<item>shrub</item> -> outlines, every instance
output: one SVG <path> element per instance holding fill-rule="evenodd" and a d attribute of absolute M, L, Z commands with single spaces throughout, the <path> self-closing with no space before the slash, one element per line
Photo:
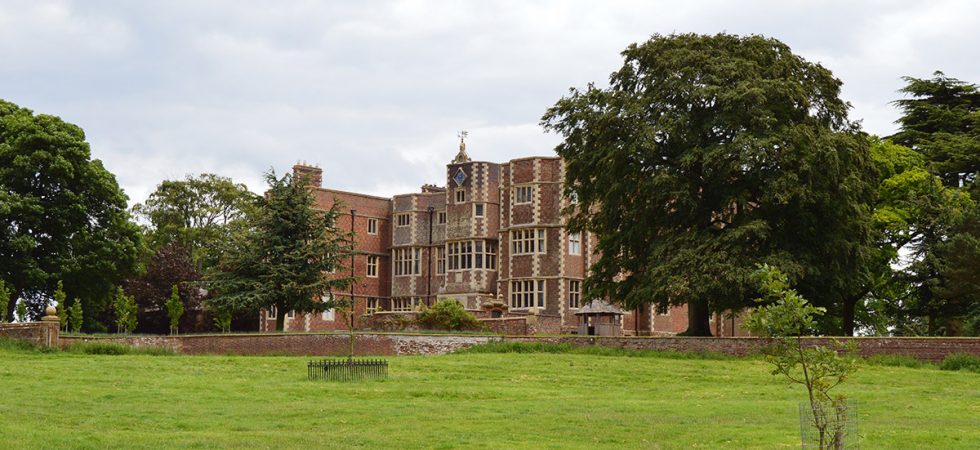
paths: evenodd
<path fill-rule="evenodd" d="M 968 354 L 950 354 L 944 359 L 940 365 L 940 369 L 945 370 L 961 370 L 980 373 L 980 357 Z"/>
<path fill-rule="evenodd" d="M 8 309 L 7 303 L 11 295 L 4 281 L 0 279 L 0 323 L 5 323 L 7 319 Z"/>
<path fill-rule="evenodd" d="M 171 334 L 178 334 L 178 328 L 180 320 L 184 313 L 184 307 L 179 295 L 178 287 L 175 283 L 172 287 L 171 295 L 165 305 L 169 321 Z"/>
<path fill-rule="evenodd" d="M 68 308 L 69 324 L 70 328 L 73 333 L 80 333 L 84 321 L 84 317 L 81 300 L 79 298 L 75 298 L 74 302 L 70 308 Z"/>
<path fill-rule="evenodd" d="M 422 310 L 418 315 L 416 320 L 421 327 L 426 329 L 447 330 L 459 331 L 462 330 L 481 330 L 485 328 L 483 324 L 473 315 L 465 310 L 460 302 L 450 299 L 446 299 L 438 302 L 430 308 Z"/>
<path fill-rule="evenodd" d="M 117 331 L 120 333 L 130 333 L 137 327 L 137 307 L 134 296 L 126 295 L 121 287 L 119 287 L 113 300 L 113 308 L 116 314 Z"/>

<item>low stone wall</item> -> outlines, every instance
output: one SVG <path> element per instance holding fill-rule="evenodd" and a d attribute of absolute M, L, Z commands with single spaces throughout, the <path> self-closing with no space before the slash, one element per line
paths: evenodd
<path fill-rule="evenodd" d="M 728 338 L 722 337 L 574 337 L 567 336 L 551 337 L 510 336 L 505 339 L 511 342 L 539 342 L 568 343 L 574 345 L 595 345 L 636 350 L 651 350 L 693 352 L 712 352 L 738 356 L 743 356 L 757 352 L 766 342 L 764 338 L 741 337 Z M 857 345 L 859 354 L 864 357 L 879 355 L 896 355 L 913 357 L 921 360 L 935 362 L 941 361 L 949 354 L 962 353 L 980 356 L 980 338 L 904 337 L 897 338 L 883 337 L 860 337 L 846 338 L 835 338 L 841 342 L 854 341 Z M 828 346 L 833 338 L 813 337 L 804 339 L 805 344 L 811 346 Z"/>
<path fill-rule="evenodd" d="M 0 336 L 32 342 L 36 345 L 46 347 L 57 346 L 59 339 L 59 324 L 56 320 L 52 322 L 3 323 L 0 323 Z"/>
<path fill-rule="evenodd" d="M 66 347 L 78 342 L 113 342 L 138 347 L 166 347 L 185 354 L 283 355 L 324 356 L 343 356 L 349 353 L 349 334 L 231 334 L 224 335 L 150 336 L 93 337 L 87 336 L 65 336 L 61 338 L 61 346 Z M 358 334 L 355 341 L 355 355 L 426 355 L 450 353 L 459 349 L 500 339 L 496 336 L 460 335 L 371 334 Z"/>
<path fill-rule="evenodd" d="M 479 319 L 487 328 L 491 333 L 506 335 L 527 335 L 529 332 L 526 317 L 502 317 L 500 318 L 483 318 Z"/>
<path fill-rule="evenodd" d="M 356 355 L 428 355 L 449 353 L 462 348 L 494 341 L 566 343 L 579 346 L 596 345 L 625 349 L 694 352 L 714 352 L 738 356 L 754 353 L 766 342 L 761 338 L 669 337 L 589 337 L 569 336 L 541 337 L 531 336 L 399 334 L 370 333 L 357 335 L 355 350 Z M 344 356 L 349 352 L 349 339 L 347 334 L 298 334 L 258 334 L 100 337 L 78 336 L 62 336 L 60 340 L 63 347 L 82 341 L 106 341 L 135 346 L 157 346 L 170 348 L 185 354 L 283 355 Z M 980 338 L 870 338 L 839 338 L 856 342 L 861 356 L 886 355 L 903 355 L 937 363 L 951 353 L 964 353 L 980 356 Z M 827 345 L 831 338 L 804 338 L 808 345 Z"/>

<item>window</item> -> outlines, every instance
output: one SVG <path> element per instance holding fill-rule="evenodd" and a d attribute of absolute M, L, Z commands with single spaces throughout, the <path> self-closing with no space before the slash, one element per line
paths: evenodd
<path fill-rule="evenodd" d="M 455 202 L 458 203 L 464 203 L 466 200 L 466 194 L 464 189 L 457 189 L 455 192 Z"/>
<path fill-rule="evenodd" d="M 398 248 L 393 250 L 394 254 L 394 275 L 399 276 L 416 275 L 420 274 L 420 260 L 421 248 Z"/>
<path fill-rule="evenodd" d="M 379 299 L 377 298 L 370 297 L 366 299 L 366 310 L 367 314 L 372 314 L 378 311 Z"/>
<path fill-rule="evenodd" d="M 580 307 L 580 290 L 581 280 L 569 280 L 569 295 L 568 302 L 569 308 L 576 309 Z"/>
<path fill-rule="evenodd" d="M 448 257 L 448 271 L 455 271 L 473 269 L 479 269 L 496 270 L 496 243 L 492 241 L 477 240 L 469 241 L 451 242 L 446 245 L 446 254 Z"/>
<path fill-rule="evenodd" d="M 335 321 L 335 311 L 332 307 L 331 309 L 325 310 L 322 313 L 321 317 L 323 321 Z"/>
<path fill-rule="evenodd" d="M 397 226 L 402 227 L 408 226 L 410 223 L 410 214 L 404 213 L 397 215 Z"/>
<path fill-rule="evenodd" d="M 290 310 L 289 312 L 288 310 L 286 317 L 289 318 L 294 318 L 295 314 L 295 310 Z"/>
<path fill-rule="evenodd" d="M 437 274 L 446 274 L 446 251 L 445 247 L 438 247 L 437 252 Z"/>
<path fill-rule="evenodd" d="M 533 186 L 519 186 L 515 188 L 515 204 L 525 204 L 532 203 L 533 199 Z"/>
<path fill-rule="evenodd" d="M 545 304 L 545 280 L 528 279 L 526 280 L 515 280 L 511 282 L 510 308 L 521 309 L 535 307 L 539 307 L 543 308 Z"/>
<path fill-rule="evenodd" d="M 438 213 L 438 224 L 445 224 L 447 221 L 447 213 L 444 211 Z"/>
<path fill-rule="evenodd" d="M 420 299 L 417 297 L 403 297 L 399 298 L 391 298 L 391 311 L 402 312 L 413 311 L 416 305 L 420 304 Z"/>
<path fill-rule="evenodd" d="M 377 219 L 368 219 L 367 224 L 367 233 L 370 234 L 374 235 L 378 234 L 377 228 L 378 224 L 378 223 Z"/>
<path fill-rule="evenodd" d="M 569 234 L 568 241 L 568 251 L 569 255 L 581 255 L 581 234 L 578 232 L 573 232 Z"/>
<path fill-rule="evenodd" d="M 485 213 L 485 204 L 481 203 L 474 203 L 474 216 L 477 217 L 484 217 Z"/>
<path fill-rule="evenodd" d="M 546 233 L 546 229 L 520 229 L 511 231 L 512 254 L 517 255 L 525 254 L 546 253 L 545 239 Z"/>
<path fill-rule="evenodd" d="M 367 258 L 367 262 L 366 273 L 367 277 L 377 278 L 378 274 L 378 264 L 379 256 L 368 255 Z"/>
<path fill-rule="evenodd" d="M 268 311 L 267 318 L 270 319 L 277 319 L 277 308 L 273 305 Z"/>

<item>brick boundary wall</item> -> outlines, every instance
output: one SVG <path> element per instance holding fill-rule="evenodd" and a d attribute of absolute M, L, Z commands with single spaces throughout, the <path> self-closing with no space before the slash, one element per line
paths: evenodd
<path fill-rule="evenodd" d="M 59 324 L 56 320 L 52 322 L 1 323 L 0 324 L 0 336 L 15 339 L 25 340 L 42 347 L 49 347 L 58 345 L 59 339 Z"/>
<path fill-rule="evenodd" d="M 392 333 L 357 334 L 356 355 L 424 355 L 443 354 L 474 345 L 497 341 L 566 343 L 574 345 L 600 345 L 617 348 L 641 350 L 660 350 L 690 352 L 714 352 L 738 356 L 754 353 L 766 340 L 758 338 L 720 337 L 615 337 L 456 335 Z M 82 341 L 106 341 L 135 346 L 162 346 L 187 354 L 286 355 L 333 356 L 347 355 L 349 345 L 348 336 L 344 334 L 314 333 L 296 334 L 249 334 L 162 336 L 62 336 L 59 344 L 63 347 Z M 902 355 L 936 363 L 952 353 L 964 353 L 980 356 L 980 338 L 859 338 L 838 338 L 843 341 L 852 340 L 857 342 L 861 356 L 884 355 Z M 826 345 L 831 338 L 804 338 L 810 345 Z"/>

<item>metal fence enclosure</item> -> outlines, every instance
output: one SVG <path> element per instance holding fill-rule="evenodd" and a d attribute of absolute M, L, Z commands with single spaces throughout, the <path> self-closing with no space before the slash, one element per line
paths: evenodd
<path fill-rule="evenodd" d="M 814 409 L 809 402 L 800 402 L 800 424 L 803 449 L 817 449 L 821 450 L 830 449 L 836 450 L 847 449 L 859 449 L 859 441 L 857 407 L 853 402 L 843 403 L 821 403 Z"/>
<path fill-rule="evenodd" d="M 366 360 L 341 359 L 337 360 L 330 360 L 310 361 L 308 364 L 308 380 L 343 381 L 351 381 L 365 379 L 386 379 L 388 374 L 388 362 L 385 360 Z"/>

